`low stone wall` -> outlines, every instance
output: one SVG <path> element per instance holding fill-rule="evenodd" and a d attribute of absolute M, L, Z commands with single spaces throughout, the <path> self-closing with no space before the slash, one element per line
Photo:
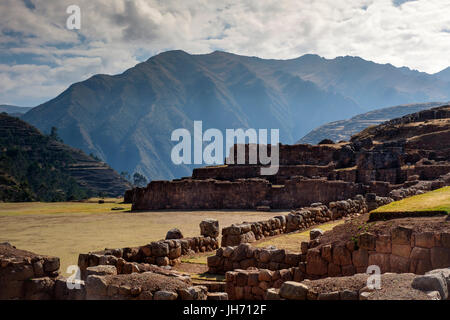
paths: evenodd
<path fill-rule="evenodd" d="M 184 255 L 192 254 L 202 252 L 212 251 L 219 248 L 219 243 L 217 238 L 200 236 L 200 237 L 166 240 L 157 241 L 143 246 L 130 248 L 112 249 L 108 249 L 98 252 L 83 254 L 79 255 L 78 265 L 83 273 L 87 268 L 99 265 L 112 265 L 118 267 L 120 273 L 131 273 L 131 270 L 140 270 L 138 264 L 151 264 L 161 266 L 174 265 L 181 262 L 180 257 Z"/>
<path fill-rule="evenodd" d="M 58 272 L 60 265 L 60 259 L 56 257 L 38 255 L 17 249 L 8 243 L 0 244 L 0 300 L 5 299 L 44 299 L 53 297 L 53 286 L 58 276 Z"/>
<path fill-rule="evenodd" d="M 244 270 L 250 267 L 254 267 L 262 269 L 276 270 L 285 269 L 292 267 L 298 267 L 300 262 L 306 260 L 306 255 L 294 253 L 290 253 L 283 249 L 269 248 L 257 248 L 253 247 L 249 244 L 241 244 L 236 247 L 230 247 L 220 248 L 216 251 L 216 255 L 207 258 L 209 273 L 224 273 L 231 270 L 240 269 Z"/>
<path fill-rule="evenodd" d="M 235 270 L 226 273 L 226 292 L 230 300 L 262 300 L 265 298 L 266 290 L 270 288 L 280 288 L 284 282 L 293 280 L 298 282 L 304 279 L 300 268 L 290 268 L 281 270 L 273 271 L 265 269 L 259 270 Z"/>
<path fill-rule="evenodd" d="M 236 246 L 242 243 L 250 243 L 267 237 L 306 229 L 314 225 L 348 216 L 367 213 L 369 209 L 371 210 L 392 201 L 392 199 L 380 197 L 369 193 L 365 198 L 359 194 L 353 199 L 330 202 L 328 207 L 320 203 L 317 203 L 310 206 L 293 211 L 287 215 L 276 216 L 268 220 L 256 222 L 245 222 L 241 224 L 236 224 L 222 229 L 222 247 L 231 246 Z"/>
<path fill-rule="evenodd" d="M 99 265 L 112 265 L 118 268 L 119 273 L 130 273 L 134 270 L 140 270 L 137 264 L 144 264 L 162 266 L 175 265 L 181 262 L 180 256 L 216 250 L 220 246 L 217 238 L 219 235 L 219 224 L 217 220 L 211 219 L 206 219 L 199 224 L 201 236 L 198 237 L 184 238 L 180 230 L 174 229 L 169 230 L 166 236 L 166 240 L 155 241 L 143 246 L 111 249 L 79 255 L 78 264 L 84 277 L 87 268 Z"/>

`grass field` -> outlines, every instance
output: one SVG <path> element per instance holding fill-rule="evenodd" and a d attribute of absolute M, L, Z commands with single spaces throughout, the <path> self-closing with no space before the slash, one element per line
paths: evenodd
<path fill-rule="evenodd" d="M 450 187 L 445 187 L 433 191 L 403 199 L 380 207 L 371 212 L 371 220 L 382 218 L 385 215 L 391 217 L 395 217 L 395 213 L 399 213 L 399 217 L 403 213 L 412 213 L 416 212 L 420 215 L 434 214 L 432 212 L 443 212 L 449 214 L 450 212 Z"/>
<path fill-rule="evenodd" d="M 152 241 L 163 239 L 169 229 L 176 227 L 180 229 L 186 237 L 200 235 L 199 223 L 206 218 L 219 219 L 220 228 L 245 221 L 255 221 L 268 219 L 279 213 L 271 212 L 243 211 L 159 211 L 145 212 L 111 211 L 112 207 L 122 207 L 126 210 L 130 209 L 129 205 L 121 204 L 119 199 L 113 199 L 110 203 L 98 204 L 96 200 L 88 203 L 82 202 L 48 203 L 0 203 L 0 242 L 8 241 L 18 248 L 31 251 L 36 253 L 57 256 L 61 258 L 62 269 L 63 275 L 68 265 L 77 264 L 78 254 L 110 248 L 144 245 Z"/>

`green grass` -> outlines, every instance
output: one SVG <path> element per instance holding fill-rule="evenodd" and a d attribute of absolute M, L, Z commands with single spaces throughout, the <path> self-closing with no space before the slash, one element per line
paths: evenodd
<path fill-rule="evenodd" d="M 395 218 L 397 214 L 398 217 L 411 216 L 429 216 L 439 214 L 450 214 L 450 187 L 444 187 L 439 189 L 419 195 L 414 196 L 397 201 L 391 203 L 380 207 L 374 210 L 370 213 L 370 220 L 375 220 Z"/>
<path fill-rule="evenodd" d="M 181 261 L 184 263 L 201 264 L 207 265 L 207 257 L 210 256 L 214 255 L 215 251 L 214 252 L 214 253 L 208 255 L 196 256 L 182 257 Z"/>

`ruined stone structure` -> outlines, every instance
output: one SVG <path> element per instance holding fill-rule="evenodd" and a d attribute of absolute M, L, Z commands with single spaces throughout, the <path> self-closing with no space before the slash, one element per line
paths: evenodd
<path fill-rule="evenodd" d="M 201 286 L 193 286 L 190 277 L 163 267 L 179 263 L 182 255 L 215 250 L 219 247 L 218 239 L 219 231 L 218 220 L 208 219 L 200 223 L 201 236 L 190 238 L 172 239 L 157 241 L 144 246 L 133 248 L 108 249 L 98 252 L 79 255 L 79 265 L 81 279 L 66 279 L 59 274 L 60 260 L 56 257 L 48 257 L 17 249 L 8 243 L 0 244 L 0 299 L 55 300 L 122 300 L 126 299 L 135 300 L 222 300 L 228 298 L 225 293 L 209 293 L 207 287 Z"/>
<path fill-rule="evenodd" d="M 255 248 L 247 244 L 219 249 L 215 256 L 208 258 L 208 264 L 211 269 L 217 272 L 229 270 L 226 274 L 226 289 L 230 299 L 244 299 L 248 300 L 263 299 L 268 288 L 280 288 L 286 280 L 300 282 L 306 279 L 313 280 L 334 277 L 352 276 L 358 273 L 364 275 L 369 265 L 375 265 L 381 267 L 381 273 L 410 273 L 422 275 L 434 269 L 446 268 L 450 267 L 450 232 L 413 232 L 411 228 L 397 227 L 387 234 L 376 235 L 369 233 L 364 233 L 359 236 L 356 243 L 350 240 L 345 245 L 329 243 L 317 246 L 317 242 L 313 241 L 302 243 L 302 253 L 290 253 L 283 249 L 269 248 Z"/>
<path fill-rule="evenodd" d="M 166 266 L 170 265 L 174 265 L 181 262 L 180 257 L 184 255 L 193 254 L 201 252 L 213 251 L 219 247 L 218 237 L 219 233 L 219 225 L 217 220 L 207 219 L 200 223 L 201 236 L 189 238 L 170 239 L 155 241 L 143 246 L 112 249 L 106 249 L 101 251 L 84 254 L 79 254 L 78 265 L 84 277 L 87 268 L 102 265 L 108 265 L 116 267 L 118 274 L 129 274 L 135 272 L 146 272 L 148 265 Z"/>
<path fill-rule="evenodd" d="M 168 181 L 153 181 L 145 188 L 137 188 L 126 192 L 125 200 L 132 203 L 133 210 L 186 209 L 255 209 L 259 207 L 268 207 L 274 209 L 292 209 L 306 206 L 315 202 L 325 203 L 352 198 L 359 194 L 375 193 L 379 196 L 388 196 L 392 190 L 410 187 L 415 184 L 438 179 L 450 171 L 450 106 L 445 106 L 427 110 L 390 121 L 377 127 L 369 128 L 354 136 L 351 141 L 332 145 L 279 145 L 280 165 L 277 175 L 265 176 L 260 174 L 261 164 L 249 164 L 249 151 L 258 147 L 246 145 L 246 165 L 232 164 L 194 169 L 192 177 Z M 236 145 L 232 150 L 238 150 Z M 236 159 L 236 153 L 232 153 Z"/>

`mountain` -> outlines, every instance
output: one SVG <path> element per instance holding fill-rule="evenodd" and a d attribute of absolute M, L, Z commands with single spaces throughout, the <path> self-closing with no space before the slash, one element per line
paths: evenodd
<path fill-rule="evenodd" d="M 401 117 L 408 114 L 417 112 L 446 104 L 444 103 L 431 102 L 433 103 L 415 104 L 403 105 L 380 109 L 362 114 L 356 116 L 346 120 L 341 120 L 328 123 L 313 130 L 298 141 L 297 144 L 316 144 L 325 139 L 330 139 L 335 142 L 338 142 L 343 140 L 348 141 L 351 136 L 363 130 L 368 127 L 380 124 L 388 120 Z"/>
<path fill-rule="evenodd" d="M 27 112 L 33 108 L 29 107 L 22 107 L 10 105 L 7 105 L 3 104 L 5 105 L 0 105 L 0 113 L 2 113 L 4 112 L 12 116 L 16 116 L 19 117 L 26 113 Z"/>
<path fill-rule="evenodd" d="M 131 187 L 129 183 L 104 163 L 86 155 L 82 151 L 74 149 L 62 143 L 55 133 L 49 136 L 42 135 L 36 128 L 17 118 L 9 116 L 3 113 L 0 117 L 0 201 L 56 201 L 75 200 L 97 195 L 114 196 L 122 195 L 125 190 Z"/>
<path fill-rule="evenodd" d="M 435 76 L 442 80 L 449 82 L 450 82 L 450 67 L 447 68 L 435 74 Z"/>
<path fill-rule="evenodd" d="M 167 179 L 189 175 L 193 167 L 189 165 L 174 166 L 170 158 L 171 149 L 176 143 L 170 141 L 172 131 L 177 128 L 186 128 L 192 132 L 193 120 L 203 120 L 203 129 L 214 128 L 221 130 L 228 128 L 280 128 L 280 142 L 292 143 L 311 130 L 324 123 L 353 116 L 377 107 L 417 101 L 439 101 L 450 100 L 450 84 L 433 76 L 404 68 L 376 64 L 359 58 L 345 57 L 328 60 L 312 54 L 289 60 L 270 60 L 243 56 L 217 51 L 210 54 L 191 55 L 183 51 L 168 51 L 155 56 L 118 75 L 96 75 L 87 80 L 72 85 L 57 97 L 29 111 L 23 118 L 43 131 L 48 133 L 52 126 L 58 127 L 61 137 L 70 145 L 96 155 L 119 171 L 138 172 L 152 179 Z"/>

